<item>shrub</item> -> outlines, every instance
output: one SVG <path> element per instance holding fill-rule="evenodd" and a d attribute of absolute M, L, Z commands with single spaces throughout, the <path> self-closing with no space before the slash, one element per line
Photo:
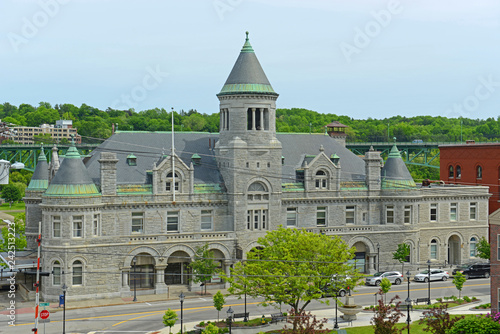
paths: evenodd
<path fill-rule="evenodd" d="M 473 300 L 467 296 L 464 296 L 463 298 L 466 302 L 470 302 Z"/>
<path fill-rule="evenodd" d="M 395 327 L 401 317 L 405 315 L 399 310 L 400 301 L 395 304 L 395 307 L 384 305 L 383 301 L 380 298 L 378 307 L 374 310 L 375 314 L 370 322 L 375 328 L 374 334 L 397 333 L 402 333 L 403 330 L 407 329 L 407 326 L 399 328 Z M 395 300 L 399 299 L 399 296 L 396 296 L 391 299 L 389 303 L 392 304 Z"/>
<path fill-rule="evenodd" d="M 447 311 L 447 304 L 442 304 L 441 306 L 437 306 L 427 311 L 423 312 L 424 319 L 419 320 L 419 324 L 426 324 L 424 331 L 433 333 L 434 334 L 444 334 L 448 333 L 448 330 L 453 327 L 456 322 L 465 316 L 456 317 L 452 319 Z"/>
<path fill-rule="evenodd" d="M 213 324 L 209 324 L 209 325 L 205 327 L 205 329 L 201 332 L 204 334 L 218 334 L 219 332 L 219 328 Z"/>
<path fill-rule="evenodd" d="M 500 333 L 500 323 L 496 322 L 490 317 L 479 317 L 471 317 L 462 319 L 456 322 L 448 333 L 451 334 L 472 333 L 477 334 L 481 334 Z"/>
<path fill-rule="evenodd" d="M 443 300 L 443 298 L 437 298 L 435 299 L 439 302 L 442 302 Z"/>

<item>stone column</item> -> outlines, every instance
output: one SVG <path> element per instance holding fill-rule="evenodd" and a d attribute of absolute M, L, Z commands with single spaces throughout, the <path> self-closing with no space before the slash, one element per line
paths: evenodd
<path fill-rule="evenodd" d="M 252 108 L 252 130 L 256 130 L 255 123 L 255 116 L 256 108 Z"/>
<path fill-rule="evenodd" d="M 264 130 L 264 115 L 263 108 L 259 108 L 260 110 L 260 130 Z"/>
<path fill-rule="evenodd" d="M 376 255 L 369 255 L 368 257 L 369 263 L 368 267 L 368 271 L 371 275 L 376 270 L 375 265 L 375 259 Z"/>
<path fill-rule="evenodd" d="M 220 127 L 221 131 L 224 130 L 225 126 L 224 118 L 225 114 L 225 113 L 224 109 L 221 109 L 220 112 Z"/>
<path fill-rule="evenodd" d="M 165 270 L 167 266 L 166 264 L 164 265 L 156 265 L 155 268 L 155 273 L 156 277 L 155 282 L 155 294 L 167 293 L 168 289 L 164 281 L 165 274 Z"/>

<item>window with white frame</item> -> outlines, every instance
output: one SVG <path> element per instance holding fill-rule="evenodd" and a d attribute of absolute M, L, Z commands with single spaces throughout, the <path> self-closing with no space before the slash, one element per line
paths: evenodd
<path fill-rule="evenodd" d="M 268 210 L 264 209 L 255 209 L 253 210 L 247 210 L 247 229 L 260 230 L 267 230 Z"/>
<path fill-rule="evenodd" d="M 143 233 L 144 231 L 144 213 L 142 212 L 132 212 L 132 222 L 131 229 L 132 233 Z"/>
<path fill-rule="evenodd" d="M 469 245 L 470 251 L 470 257 L 476 257 L 477 255 L 477 239 L 475 237 L 471 237 Z"/>
<path fill-rule="evenodd" d="M 438 246 L 437 241 L 436 239 L 432 239 L 430 245 L 430 259 L 435 260 L 437 259 L 438 253 Z"/>
<path fill-rule="evenodd" d="M 431 203 L 430 206 L 430 221 L 434 222 L 437 221 L 438 213 L 438 204 L 436 203 Z"/>
<path fill-rule="evenodd" d="M 72 267 L 72 285 L 83 285 L 83 263 L 79 260 L 77 260 L 73 262 Z"/>
<path fill-rule="evenodd" d="M 168 173 L 166 177 L 165 189 L 168 193 L 169 192 L 173 191 L 174 185 L 174 177 L 171 171 L 170 173 Z M 179 191 L 179 183 L 180 179 L 178 174 L 176 172 L 175 175 L 175 191 Z"/>
<path fill-rule="evenodd" d="M 92 231 L 92 235 L 95 236 L 99 236 L 100 234 L 100 214 L 94 214 L 93 216 Z"/>
<path fill-rule="evenodd" d="M 179 230 L 179 212 L 177 211 L 167 212 L 167 232 L 178 232 Z"/>
<path fill-rule="evenodd" d="M 262 183 L 260 182 L 254 182 L 249 186 L 247 196 L 248 201 L 268 201 L 269 199 L 269 195 L 267 187 Z"/>
<path fill-rule="evenodd" d="M 57 238 L 61 237 L 61 217 L 59 216 L 52 216 L 52 229 L 53 233 L 52 234 L 54 238 Z"/>
<path fill-rule="evenodd" d="M 386 222 L 387 224 L 392 223 L 394 223 L 394 206 L 392 205 L 387 205 L 386 208 Z"/>
<path fill-rule="evenodd" d="M 328 176 L 326 172 L 322 170 L 320 170 L 316 172 L 315 179 L 315 188 L 318 189 L 327 189 L 328 185 L 328 181 L 327 183 Z"/>
<path fill-rule="evenodd" d="M 286 223 L 287 227 L 296 227 L 297 225 L 297 220 L 298 216 L 297 212 L 297 208 L 287 208 L 287 219 Z"/>
<path fill-rule="evenodd" d="M 450 203 L 450 221 L 457 221 L 457 211 L 458 203 Z"/>
<path fill-rule="evenodd" d="M 470 205 L 469 210 L 470 216 L 470 220 L 477 220 L 477 203 L 475 202 L 471 202 Z"/>
<path fill-rule="evenodd" d="M 355 224 L 355 206 L 346 206 L 345 219 L 346 217 L 346 224 Z"/>
<path fill-rule="evenodd" d="M 79 215 L 77 216 L 73 216 L 72 219 L 72 234 L 73 238 L 79 238 L 83 237 L 83 224 L 84 216 Z"/>
<path fill-rule="evenodd" d="M 52 285 L 56 286 L 61 284 L 61 266 L 59 261 L 54 261 L 53 265 L 52 266 Z"/>
<path fill-rule="evenodd" d="M 208 231 L 213 229 L 213 214 L 212 210 L 201 210 L 201 230 L 203 230 Z"/>
<path fill-rule="evenodd" d="M 410 224 L 412 220 L 412 206 L 410 205 L 406 205 L 404 208 L 404 224 Z"/>
<path fill-rule="evenodd" d="M 320 226 L 325 226 L 326 224 L 327 218 L 326 207 L 317 207 L 316 215 L 317 225 Z"/>

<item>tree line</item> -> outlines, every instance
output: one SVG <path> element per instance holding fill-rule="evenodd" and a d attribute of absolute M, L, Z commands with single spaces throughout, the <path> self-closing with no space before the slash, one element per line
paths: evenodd
<path fill-rule="evenodd" d="M 448 118 L 440 116 L 416 116 L 412 117 L 398 116 L 381 119 L 356 119 L 347 115 L 325 114 L 302 108 L 293 108 L 289 109 L 276 109 L 276 127 L 278 132 L 317 133 L 324 133 L 326 124 L 336 121 L 348 126 L 346 130 L 347 142 L 375 142 L 392 141 L 395 136 L 398 142 L 410 142 L 416 140 L 427 142 L 458 142 L 467 140 L 486 141 L 498 141 L 500 136 L 500 117 L 483 119 L 456 118 Z M 16 106 L 7 102 L 0 105 L 0 119 L 11 125 L 37 127 L 43 124 L 55 124 L 56 120 L 63 119 L 72 120 L 84 142 L 93 142 L 111 137 L 113 124 L 118 130 L 129 131 L 170 131 L 172 126 L 171 121 L 171 112 L 159 107 L 142 111 L 109 109 L 103 110 L 84 104 L 79 107 L 72 104 L 57 104 L 53 106 L 47 102 L 40 102 L 38 106 L 23 104 Z M 219 113 L 208 114 L 201 113 L 194 109 L 174 111 L 174 131 L 219 132 Z"/>

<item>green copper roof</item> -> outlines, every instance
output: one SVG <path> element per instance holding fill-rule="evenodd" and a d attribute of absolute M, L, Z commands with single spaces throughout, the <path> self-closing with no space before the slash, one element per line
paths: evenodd
<path fill-rule="evenodd" d="M 257 94 L 278 95 L 273 89 L 258 60 L 248 38 L 248 32 L 246 32 L 246 37 L 245 42 L 229 76 L 220 92 L 218 96 L 224 95 L 245 94 Z"/>
<path fill-rule="evenodd" d="M 388 158 L 401 158 L 400 152 L 399 151 L 396 145 L 392 145 L 394 146 L 392 147 L 390 152 Z"/>
<path fill-rule="evenodd" d="M 195 184 L 194 187 L 194 193 L 198 194 L 201 193 L 221 193 L 224 191 L 223 190 L 220 184 Z"/>
<path fill-rule="evenodd" d="M 381 187 L 382 189 L 401 190 L 411 189 L 416 187 L 416 185 L 404 162 L 396 145 L 394 144 L 384 165 L 381 171 L 382 182 Z"/>
<path fill-rule="evenodd" d="M 38 161 L 32 177 L 28 186 L 26 190 L 30 191 L 43 190 L 47 189 L 48 185 L 48 175 L 49 177 L 47 159 L 46 159 L 43 147 L 42 145 L 40 154 L 38 157 Z"/>
<path fill-rule="evenodd" d="M 48 180 L 37 180 L 31 179 L 29 185 L 26 189 L 27 190 L 34 190 L 32 191 L 39 190 L 43 190 L 47 189 L 48 185 Z M 38 165 L 37 166 L 38 168 Z"/>
<path fill-rule="evenodd" d="M 64 159 L 61 163 L 59 169 L 52 180 L 43 196 L 98 196 L 101 194 L 90 177 L 86 168 L 82 161 L 81 157 L 72 140 L 71 145 L 67 151 Z"/>
<path fill-rule="evenodd" d="M 201 157 L 196 153 L 194 153 L 191 157 L 191 159 L 201 159 Z"/>

